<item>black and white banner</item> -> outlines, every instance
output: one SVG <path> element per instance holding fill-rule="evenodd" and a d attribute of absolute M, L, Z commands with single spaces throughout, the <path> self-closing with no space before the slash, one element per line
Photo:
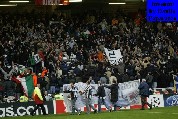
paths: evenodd
<path fill-rule="evenodd" d="M 121 54 L 121 53 L 120 49 L 116 50 L 110 50 L 106 48 L 104 48 L 104 50 L 108 59 L 110 63 L 110 64 L 114 65 L 118 65 L 118 63 L 122 61 L 122 57 L 123 57 Z"/>
<path fill-rule="evenodd" d="M 60 3 L 64 0 L 43 0 L 43 3 L 41 4 L 46 5 L 57 5 L 62 4 Z"/>
<path fill-rule="evenodd" d="M 33 56 L 36 64 L 40 62 L 41 62 L 41 58 L 40 58 L 39 54 L 36 54 Z"/>
<path fill-rule="evenodd" d="M 150 95 L 148 99 L 148 103 L 152 104 L 153 107 L 164 107 L 164 102 L 163 95 Z"/>

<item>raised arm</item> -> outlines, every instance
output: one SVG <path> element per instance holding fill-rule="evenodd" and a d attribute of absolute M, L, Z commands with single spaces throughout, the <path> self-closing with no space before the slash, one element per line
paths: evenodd
<path fill-rule="evenodd" d="M 0 71 L 5 75 L 7 75 L 7 71 L 6 73 L 0 66 Z"/>
<path fill-rule="evenodd" d="M 10 77 L 14 71 L 14 66 L 9 73 Z"/>

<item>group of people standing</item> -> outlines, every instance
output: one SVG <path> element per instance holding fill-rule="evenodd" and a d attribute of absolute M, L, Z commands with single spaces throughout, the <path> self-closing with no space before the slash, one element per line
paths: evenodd
<path fill-rule="evenodd" d="M 79 116 L 81 114 L 81 110 L 76 106 L 76 102 L 78 97 L 78 94 L 83 95 L 84 95 L 85 103 L 87 111 L 87 114 L 90 114 L 90 108 L 94 110 L 94 114 L 95 113 L 101 112 L 101 105 L 104 104 L 107 109 L 108 109 L 110 113 L 112 110 L 111 106 L 107 104 L 106 99 L 105 101 L 106 97 L 105 88 L 107 88 L 111 89 L 111 101 L 114 106 L 114 111 L 116 111 L 116 107 L 117 107 L 116 103 L 118 100 L 118 88 L 119 88 L 115 80 L 112 82 L 114 83 L 109 86 L 106 86 L 106 85 L 99 82 L 99 86 L 97 91 L 96 94 L 93 94 L 92 91 L 93 88 L 92 87 L 90 84 L 91 80 L 88 80 L 86 83 L 85 89 L 83 91 L 79 91 L 79 89 L 73 84 L 75 83 L 70 83 L 70 87 L 64 92 L 71 94 L 67 97 L 71 99 L 72 110 L 72 114 L 76 113 L 75 112 L 75 109 L 78 113 Z M 92 104 L 92 97 L 94 96 L 98 96 L 98 109 L 95 108 Z"/>
<path fill-rule="evenodd" d="M 84 90 L 85 91 L 79 91 L 79 89 L 75 86 L 73 82 L 71 84 L 70 82 L 70 87 L 64 92 L 71 94 L 67 97 L 71 99 L 72 113 L 70 114 L 74 115 L 76 110 L 79 116 L 82 112 L 81 109 L 76 106 L 76 102 L 78 97 L 78 95 L 84 95 L 86 108 L 87 110 L 87 114 L 90 114 L 90 108 L 94 110 L 94 114 L 95 113 L 101 112 L 101 105 L 104 104 L 110 113 L 112 111 L 112 107 L 111 106 L 107 104 L 106 99 L 105 101 L 106 97 L 105 88 L 109 88 L 111 91 L 111 101 L 113 105 L 114 109 L 114 111 L 116 111 L 118 106 L 117 106 L 116 102 L 118 101 L 118 89 L 119 89 L 118 85 L 115 80 L 112 82 L 114 83 L 109 86 L 104 85 L 106 84 L 99 83 L 99 86 L 96 94 L 93 94 L 92 91 L 92 86 L 90 84 L 91 80 L 89 80 L 86 82 L 86 86 Z M 40 84 L 37 84 L 37 85 L 34 90 L 34 94 L 33 95 L 36 106 L 35 106 L 33 111 L 31 111 L 30 115 L 34 116 L 34 114 L 39 107 L 42 109 L 43 115 L 47 115 L 46 110 L 45 112 L 44 104 L 43 106 L 44 101 L 40 88 Z M 98 109 L 95 108 L 92 104 L 92 96 L 98 96 Z"/>
<path fill-rule="evenodd" d="M 118 94 L 119 87 L 116 81 L 114 79 L 112 83 L 113 84 L 107 85 L 100 82 L 97 84 L 99 85 L 97 90 L 95 95 L 94 93 L 93 95 L 92 90 L 93 88 L 90 83 L 91 81 L 92 80 L 88 80 L 86 83 L 85 89 L 83 91 L 79 90 L 79 88 L 78 87 L 73 84 L 75 83 L 70 83 L 70 86 L 63 92 L 65 93 L 69 93 L 68 97 L 70 100 L 71 101 L 72 113 L 70 114 L 74 115 L 76 110 L 79 116 L 80 115 L 82 111 L 81 110 L 78 106 L 77 108 L 76 102 L 79 97 L 79 95 L 83 95 L 85 101 L 86 111 L 87 114 L 90 114 L 90 108 L 96 113 L 101 112 L 101 105 L 105 105 L 105 106 L 109 112 L 116 111 L 122 107 L 121 105 L 118 105 L 118 101 L 119 93 Z M 149 98 L 149 85 L 147 84 L 145 79 L 142 79 L 142 81 L 139 86 L 138 88 L 140 92 L 142 106 L 141 110 L 142 110 L 146 109 L 144 108 L 146 104 L 152 109 L 152 105 L 147 102 L 146 99 L 148 96 Z M 92 98 L 93 96 L 97 96 L 98 98 L 98 109 L 95 108 L 92 103 Z M 110 99 L 111 105 L 108 103 L 106 99 L 106 95 L 105 88 L 111 89 L 110 90 Z M 113 106 L 113 110 L 112 108 Z"/>

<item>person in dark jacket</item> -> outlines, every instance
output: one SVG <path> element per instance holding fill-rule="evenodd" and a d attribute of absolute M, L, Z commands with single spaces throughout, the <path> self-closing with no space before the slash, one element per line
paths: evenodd
<path fill-rule="evenodd" d="M 153 78 L 155 78 L 151 75 L 150 71 L 145 78 L 147 82 L 147 83 L 149 86 L 149 88 L 153 89 L 152 84 L 153 86 Z"/>
<path fill-rule="evenodd" d="M 141 98 L 142 107 L 141 110 L 145 110 L 144 109 L 145 104 L 149 106 L 150 108 L 151 109 L 152 109 L 152 105 L 147 102 L 146 98 L 149 97 L 149 85 L 147 84 L 145 79 L 142 79 L 142 81 L 139 86 L 138 88 L 140 92 Z"/>
<path fill-rule="evenodd" d="M 1 78 L 0 76 L 0 101 L 3 102 L 4 90 L 4 83 Z"/>
<path fill-rule="evenodd" d="M 105 88 L 104 90 L 105 86 L 105 85 L 100 83 L 100 81 L 98 82 L 99 84 L 98 90 L 96 96 L 98 96 L 98 112 L 101 112 L 101 105 L 104 104 L 105 106 L 109 111 L 110 113 L 112 111 L 111 107 L 107 104 L 106 99 Z"/>
<path fill-rule="evenodd" d="M 51 74 L 50 81 L 50 92 L 51 94 L 55 94 L 56 89 L 57 79 L 55 75 L 56 74 Z"/>
<path fill-rule="evenodd" d="M 118 89 L 119 89 L 118 85 L 114 79 L 113 82 L 110 86 L 106 86 L 107 89 L 108 87 L 111 91 L 111 99 L 112 105 L 114 106 L 114 110 L 115 112 L 117 108 L 118 94 Z"/>
<path fill-rule="evenodd" d="M 6 96 L 15 96 L 15 83 L 14 82 L 10 80 L 6 80 L 4 83 L 4 87 L 6 94 Z"/>
<path fill-rule="evenodd" d="M 16 89 L 15 87 L 16 91 L 15 89 L 16 95 L 17 100 L 20 100 L 20 96 L 22 96 L 23 92 L 23 88 L 21 83 L 16 83 Z"/>

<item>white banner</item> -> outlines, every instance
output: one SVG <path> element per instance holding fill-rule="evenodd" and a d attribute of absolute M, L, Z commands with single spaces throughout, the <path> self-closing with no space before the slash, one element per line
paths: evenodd
<path fill-rule="evenodd" d="M 118 86 L 119 86 L 118 95 L 119 96 L 118 99 L 117 105 L 119 106 L 126 107 L 132 105 L 140 104 L 140 99 L 138 87 L 139 85 L 139 81 L 137 80 L 133 81 L 123 83 L 119 83 Z M 78 98 L 76 102 L 76 105 L 78 108 L 85 107 L 85 100 L 84 95 L 82 95 L 78 94 Z M 69 98 L 68 100 L 67 96 L 70 94 L 68 93 L 64 93 L 64 102 L 66 106 L 66 112 L 71 112 L 71 103 Z M 106 101 L 111 107 L 112 105 L 110 101 L 110 89 L 106 88 L 105 89 L 106 97 Z M 84 91 L 86 84 L 81 82 L 77 83 L 76 82 L 75 86 L 78 87 L 79 91 Z M 98 84 L 91 84 L 92 88 L 92 95 L 96 94 L 98 88 Z M 98 104 L 98 98 L 97 96 L 93 96 L 92 99 L 92 104 Z M 71 84 L 67 84 L 63 85 L 63 91 L 66 91 L 70 85 Z"/>
<path fill-rule="evenodd" d="M 110 50 L 106 48 L 104 48 L 106 55 L 110 63 L 110 64 L 115 65 L 115 64 L 118 65 L 118 64 L 122 59 L 123 56 L 121 54 L 120 49 L 116 50 Z"/>
<path fill-rule="evenodd" d="M 40 54 L 36 54 L 33 56 L 36 64 L 40 62 L 41 60 L 40 56 L 38 55 Z"/>
<path fill-rule="evenodd" d="M 138 88 L 140 83 L 139 82 L 138 80 L 134 80 L 136 81 L 132 81 L 121 83 L 119 85 L 119 98 L 118 103 L 119 103 L 118 105 L 131 105 L 140 104 L 140 99 L 139 92 Z M 127 103 L 128 101 L 128 104 Z"/>
<path fill-rule="evenodd" d="M 164 102 L 163 95 L 150 95 L 148 99 L 148 103 L 152 104 L 153 107 L 164 107 Z"/>
<path fill-rule="evenodd" d="M 43 5 L 57 5 L 61 4 L 61 0 L 43 0 Z"/>

